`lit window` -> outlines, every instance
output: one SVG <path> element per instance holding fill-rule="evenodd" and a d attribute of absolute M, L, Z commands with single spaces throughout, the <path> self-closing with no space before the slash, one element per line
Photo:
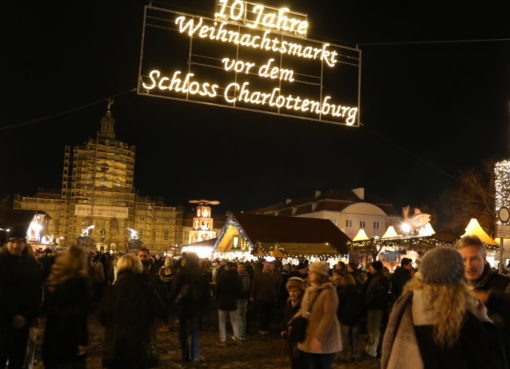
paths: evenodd
<path fill-rule="evenodd" d="M 352 220 L 346 220 L 346 227 L 352 227 Z"/>
<path fill-rule="evenodd" d="M 364 221 L 360 221 L 360 228 L 364 229 L 366 226 L 366 222 Z"/>

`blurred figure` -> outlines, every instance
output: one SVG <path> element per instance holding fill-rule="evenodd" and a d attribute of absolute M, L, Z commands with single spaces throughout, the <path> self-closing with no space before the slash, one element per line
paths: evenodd
<path fill-rule="evenodd" d="M 250 301 L 254 302 L 254 310 L 258 313 L 260 326 L 259 334 L 264 335 L 269 334 L 269 326 L 272 313 L 279 296 L 280 276 L 274 273 L 273 272 L 273 265 L 268 262 L 264 262 L 262 271 L 255 274 L 252 285 Z"/>
<path fill-rule="evenodd" d="M 389 281 L 383 273 L 383 264 L 379 261 L 374 261 L 370 264 L 369 271 L 370 275 L 365 292 L 365 303 L 367 310 L 367 325 L 368 341 L 366 349 L 366 354 L 368 359 L 375 359 L 378 354 L 378 348 L 380 340 L 381 330 L 384 315 L 387 309 L 389 286 Z"/>
<path fill-rule="evenodd" d="M 310 285 L 306 288 L 299 313 L 298 314 L 309 319 L 306 334 L 306 339 L 302 343 L 298 343 L 298 348 L 301 352 L 305 367 L 308 369 L 330 369 L 336 353 L 342 351 L 342 342 L 340 332 L 340 326 L 337 318 L 338 298 L 336 291 L 333 285 L 329 280 L 329 264 L 326 262 L 314 262 L 309 267 L 309 281 Z"/>
<path fill-rule="evenodd" d="M 412 260 L 404 257 L 401 261 L 400 267 L 396 267 L 395 271 L 391 277 L 391 296 L 393 302 L 402 294 L 403 289 L 405 285 L 412 277 L 414 273 L 412 264 Z"/>
<path fill-rule="evenodd" d="M 39 263 L 35 260 L 31 246 L 26 243 L 26 230 L 21 227 L 12 227 L 7 242 L 0 250 L 0 369 L 4 369 L 8 360 L 8 369 L 20 369 L 23 365 L 30 327 L 39 313 L 41 302 L 41 268 Z"/>
<path fill-rule="evenodd" d="M 250 276 L 246 269 L 246 266 L 242 263 L 238 263 L 237 268 L 238 273 L 241 280 L 241 294 L 237 301 L 237 308 L 236 312 L 239 323 L 240 337 L 241 341 L 245 340 L 246 336 L 247 319 L 248 301 L 250 290 Z"/>
<path fill-rule="evenodd" d="M 210 282 L 208 276 L 201 270 L 198 256 L 194 253 L 187 252 L 183 257 L 181 267 L 177 273 L 173 282 L 172 291 L 172 295 L 179 312 L 179 337 L 181 349 L 182 360 L 200 362 L 200 339 L 201 319 L 204 311 L 209 300 L 209 287 Z"/>
<path fill-rule="evenodd" d="M 338 291 L 339 300 L 338 317 L 341 325 L 342 341 L 345 345 L 343 353 L 344 360 L 350 362 L 356 362 L 360 360 L 359 337 L 361 326 L 365 312 L 364 300 L 362 292 L 351 274 L 347 273 L 342 277 Z M 351 350 L 349 355 L 347 348 Z"/>
<path fill-rule="evenodd" d="M 472 294 L 483 303 L 487 306 L 489 316 L 495 323 L 504 338 L 507 357 L 510 361 L 510 278 L 499 274 L 491 269 L 486 259 L 486 250 L 482 241 L 477 236 L 465 236 L 458 241 L 455 247 L 460 254 L 463 260 L 465 269 L 465 277 L 468 283 L 472 288 Z"/>
<path fill-rule="evenodd" d="M 302 359 L 300 356 L 300 352 L 297 347 L 298 342 L 295 342 L 290 339 L 289 332 L 289 324 L 292 318 L 297 314 L 301 307 L 301 302 L 305 288 L 305 282 L 302 278 L 296 277 L 290 277 L 285 285 L 288 292 L 288 299 L 284 309 L 282 329 L 280 335 L 282 338 L 287 340 L 287 350 L 291 364 L 291 369 L 300 369 L 304 368 Z"/>
<path fill-rule="evenodd" d="M 240 277 L 238 276 L 235 263 L 231 262 L 227 262 L 223 271 L 219 274 L 215 288 L 215 295 L 217 303 L 218 313 L 219 335 L 219 340 L 218 344 L 223 347 L 226 343 L 226 321 L 228 315 L 234 334 L 232 338 L 235 341 L 240 341 L 241 334 L 236 312 L 237 308 L 237 301 L 241 294 L 242 285 Z"/>
<path fill-rule="evenodd" d="M 45 369 L 81 369 L 86 367 L 85 357 L 88 340 L 88 317 L 91 295 L 91 288 L 88 276 L 88 254 L 81 246 L 71 246 L 62 253 L 56 260 L 46 283 L 44 302 L 44 311 L 46 315 L 46 323 L 42 348 L 42 355 Z"/>
<path fill-rule="evenodd" d="M 131 254 L 126 254 L 117 260 L 117 281 L 106 292 L 97 313 L 98 320 L 105 326 L 105 334 L 103 364 L 106 368 L 117 369 L 142 369 L 158 365 L 158 357 L 154 350 L 155 345 L 154 338 L 154 322 L 156 317 L 166 323 L 167 317 L 167 311 L 166 306 L 155 291 L 154 286 L 147 281 L 142 274 L 143 266 L 138 256 Z"/>
<path fill-rule="evenodd" d="M 395 302 L 384 338 L 381 365 L 381 369 L 407 369 L 422 368 L 429 369 L 452 368 L 475 369 L 496 369 L 508 368 L 502 343 L 495 327 L 487 317 L 485 306 L 471 296 L 469 289 L 464 280 L 464 266 L 460 254 L 450 247 L 438 247 L 426 253 L 421 262 L 418 275 L 405 286 L 403 295 Z"/>

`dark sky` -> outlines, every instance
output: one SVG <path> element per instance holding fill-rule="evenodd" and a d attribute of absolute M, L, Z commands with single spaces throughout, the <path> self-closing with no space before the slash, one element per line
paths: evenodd
<path fill-rule="evenodd" d="M 118 137 L 137 147 L 135 185 L 143 195 L 162 196 L 172 205 L 186 204 L 192 198 L 218 199 L 222 202 L 221 210 L 246 210 L 271 204 L 289 197 L 309 194 L 318 189 L 366 187 L 369 191 L 399 205 L 431 203 L 446 189 L 455 186 L 459 170 L 476 166 L 488 157 L 501 157 L 507 154 L 508 118 L 507 110 L 510 88 L 510 41 L 441 43 L 419 43 L 425 41 L 470 40 L 510 38 L 507 14 L 499 9 L 431 7 L 413 10 L 404 2 L 381 6 L 358 5 L 359 1 L 297 0 L 285 3 L 267 0 L 266 5 L 283 5 L 308 14 L 311 21 L 310 37 L 350 46 L 358 43 L 363 52 L 362 93 L 362 128 L 353 128 L 138 96 L 134 93 L 121 95 L 113 107 Z M 136 88 L 139 61 L 143 8 L 147 1 L 96 0 L 92 1 L 13 2 L 6 14 L 8 18 L 2 59 L 7 62 L 2 75 L 2 112 L 0 119 L 1 194 L 33 194 L 39 188 L 60 188 L 64 145 L 76 145 L 95 133 L 105 109 L 105 103 L 91 104 L 109 96 Z M 215 0 L 177 0 L 158 3 L 172 9 L 212 16 Z M 2 129 L 10 125 L 34 120 L 83 106 L 87 107 L 57 117 L 16 128 Z"/>

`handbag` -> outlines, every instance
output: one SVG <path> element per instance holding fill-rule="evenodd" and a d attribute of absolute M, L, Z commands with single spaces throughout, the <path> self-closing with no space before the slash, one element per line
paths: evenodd
<path fill-rule="evenodd" d="M 290 329 L 289 336 L 289 341 L 301 343 L 306 340 L 306 332 L 309 320 L 308 316 L 309 316 L 313 306 L 319 295 L 322 290 L 319 290 L 319 292 L 310 305 L 309 311 L 305 313 L 307 317 L 305 317 L 302 315 L 293 318 L 289 324 Z"/>

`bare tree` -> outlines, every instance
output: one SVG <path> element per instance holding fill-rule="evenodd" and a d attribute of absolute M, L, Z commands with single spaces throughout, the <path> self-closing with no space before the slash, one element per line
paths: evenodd
<path fill-rule="evenodd" d="M 459 178 L 459 184 L 457 188 L 453 190 L 446 191 L 441 198 L 441 204 L 444 214 L 448 216 L 449 220 L 446 225 L 447 229 L 458 234 L 462 234 L 470 219 L 471 218 L 477 218 L 481 226 L 486 230 L 489 235 L 494 235 L 495 229 L 495 187 L 494 168 L 495 160 L 485 160 L 479 168 L 472 168 L 461 172 Z"/>

